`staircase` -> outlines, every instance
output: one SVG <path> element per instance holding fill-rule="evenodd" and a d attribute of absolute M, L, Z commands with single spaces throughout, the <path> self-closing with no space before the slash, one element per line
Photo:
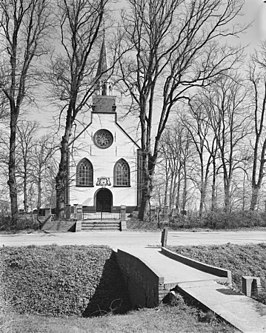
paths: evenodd
<path fill-rule="evenodd" d="M 83 220 L 81 223 L 81 230 L 84 231 L 97 231 L 101 230 L 112 231 L 120 231 L 121 229 L 121 225 L 120 220 L 116 219 L 94 219 L 88 220 L 90 219 L 86 220 Z"/>

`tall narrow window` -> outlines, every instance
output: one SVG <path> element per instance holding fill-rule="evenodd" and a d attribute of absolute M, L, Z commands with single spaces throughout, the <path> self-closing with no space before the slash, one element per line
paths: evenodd
<path fill-rule="evenodd" d="M 128 163 L 123 159 L 121 159 L 117 161 L 114 167 L 114 185 L 117 186 L 126 187 L 130 186 L 130 169 Z"/>
<path fill-rule="evenodd" d="M 88 159 L 84 158 L 79 162 L 77 166 L 76 179 L 76 186 L 91 187 L 93 186 L 93 167 L 91 163 Z"/>

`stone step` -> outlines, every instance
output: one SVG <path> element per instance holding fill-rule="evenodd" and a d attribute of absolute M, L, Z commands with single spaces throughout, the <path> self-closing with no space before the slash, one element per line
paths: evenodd
<path fill-rule="evenodd" d="M 88 222 L 86 221 L 90 222 L 94 222 L 93 221 L 97 222 L 102 221 L 111 221 L 109 222 L 114 221 L 119 221 L 119 219 L 115 218 L 107 218 L 109 219 L 101 218 L 86 218 L 88 219 L 83 219 L 83 221 Z"/>
<path fill-rule="evenodd" d="M 118 224 L 100 224 L 102 225 L 96 224 L 88 224 L 82 225 L 83 230 L 85 228 L 120 228 L 120 223 Z"/>
<path fill-rule="evenodd" d="M 120 221 L 106 221 L 108 222 L 104 221 L 85 221 L 83 222 L 82 220 L 82 225 L 107 225 L 120 224 Z"/>
<path fill-rule="evenodd" d="M 86 220 L 81 222 L 81 229 L 85 231 L 88 230 L 120 230 L 120 221 L 118 220 Z"/>
<path fill-rule="evenodd" d="M 120 228 L 114 228 L 114 227 L 112 228 L 108 227 L 104 228 L 106 227 L 103 227 L 99 228 L 85 228 L 81 230 L 84 231 L 120 231 Z"/>

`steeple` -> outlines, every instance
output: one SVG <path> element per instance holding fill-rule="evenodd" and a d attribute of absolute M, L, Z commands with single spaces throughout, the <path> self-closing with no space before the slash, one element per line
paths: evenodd
<path fill-rule="evenodd" d="M 100 53 L 96 75 L 96 93 L 104 96 L 108 95 L 107 90 L 111 91 L 111 86 L 108 82 L 108 75 L 107 71 L 108 69 L 107 62 L 107 58 L 105 42 L 105 35 L 104 35 L 101 48 Z"/>
<path fill-rule="evenodd" d="M 98 65 L 96 76 L 96 78 L 100 77 L 103 74 L 105 77 L 106 75 L 102 73 L 107 73 L 107 59 L 106 52 L 105 39 L 105 35 L 103 38 L 102 45 L 101 47 L 99 60 Z"/>
<path fill-rule="evenodd" d="M 107 59 L 107 55 L 105 43 L 105 33 L 102 42 L 100 53 L 97 70 L 95 80 L 95 93 L 92 97 L 92 113 L 115 113 L 116 109 L 115 98 L 112 94 L 112 86 L 110 82 L 108 82 L 109 75 L 108 70 Z"/>

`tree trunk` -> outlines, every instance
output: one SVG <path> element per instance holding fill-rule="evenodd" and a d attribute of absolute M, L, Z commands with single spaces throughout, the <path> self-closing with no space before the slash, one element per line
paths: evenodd
<path fill-rule="evenodd" d="M 146 214 L 147 214 L 150 200 L 151 194 L 152 183 L 150 177 L 146 178 L 148 179 L 144 179 L 144 183 L 143 185 L 141 203 L 138 217 L 142 222 L 145 218 Z"/>
<path fill-rule="evenodd" d="M 152 177 L 154 173 L 155 165 L 156 158 L 147 154 L 143 154 L 143 160 L 142 168 L 143 176 L 143 180 L 141 203 L 138 215 L 139 220 L 143 221 L 148 211 L 152 190 Z"/>
<path fill-rule="evenodd" d="M 41 206 L 41 201 L 42 191 L 41 182 L 41 178 L 39 175 L 37 182 L 37 216 L 39 216 L 39 214 Z M 40 170 L 39 173 L 40 175 Z"/>
<path fill-rule="evenodd" d="M 250 210 L 253 211 L 254 211 L 257 205 L 258 199 L 260 188 L 261 187 L 257 185 L 253 185 L 252 188 L 251 201 L 250 206 Z"/>
<path fill-rule="evenodd" d="M 9 171 L 8 183 L 10 195 L 11 213 L 12 224 L 16 226 L 18 219 L 18 210 L 17 193 L 16 172 L 16 157 L 15 153 L 16 143 L 16 132 L 17 120 L 17 116 L 13 110 L 11 113 L 10 126 L 10 130 L 9 151 L 9 164 L 8 173 Z"/>
<path fill-rule="evenodd" d="M 253 158 L 254 160 L 253 164 L 252 181 L 252 193 L 250 205 L 250 210 L 253 211 L 255 210 L 258 203 L 258 198 L 261 186 L 264 176 L 265 155 L 266 149 L 266 138 L 263 142 L 263 144 L 260 155 L 260 162 L 257 181 L 256 180 L 257 162 L 256 164 L 257 154 L 257 148 L 254 152 L 254 156 Z"/>
<path fill-rule="evenodd" d="M 231 212 L 230 211 L 231 206 L 230 189 L 230 184 L 227 180 L 226 183 L 224 185 L 224 211 L 227 213 Z"/>
<path fill-rule="evenodd" d="M 165 182 L 165 186 L 164 201 L 164 206 L 167 206 L 168 202 L 169 184 L 169 177 L 167 167 L 166 169 Z M 166 162 L 167 164 L 167 161 Z"/>
<path fill-rule="evenodd" d="M 182 206 L 181 208 L 183 212 L 183 214 L 187 214 L 184 212 L 186 211 L 187 195 L 187 174 L 186 163 L 185 160 L 183 164 L 184 176 L 183 188 L 182 199 Z"/>
<path fill-rule="evenodd" d="M 184 179 L 183 187 L 182 200 L 182 209 L 184 215 L 186 210 L 187 196 L 187 178 L 185 174 Z"/>
<path fill-rule="evenodd" d="M 56 178 L 56 218 L 61 220 L 64 216 L 66 193 L 67 188 L 68 184 L 68 146 L 71 130 L 71 125 L 68 126 L 66 126 L 65 133 L 61 141 L 61 147 L 60 149 L 61 153 L 61 157 L 59 165 L 59 169 Z"/>
<path fill-rule="evenodd" d="M 174 208 L 175 202 L 174 203 L 176 188 L 176 180 L 177 176 L 176 173 L 172 172 L 171 174 L 170 191 L 169 205 L 169 209 L 172 211 L 175 207 Z"/>
<path fill-rule="evenodd" d="M 23 181 L 23 196 L 24 198 L 23 202 L 24 206 L 24 210 L 27 214 L 28 210 L 28 199 L 27 184 L 27 179 L 28 181 L 27 177 L 28 178 L 26 173 L 25 173 Z"/>
<path fill-rule="evenodd" d="M 200 197 L 199 214 L 199 218 L 201 218 L 203 213 L 203 209 L 205 202 L 206 195 L 206 191 L 207 183 L 203 181 L 202 180 L 200 192 Z"/>
<path fill-rule="evenodd" d="M 211 210 L 212 212 L 216 210 L 217 206 L 216 189 L 216 164 L 214 158 L 213 161 L 213 171 L 212 184 L 211 203 Z"/>
<path fill-rule="evenodd" d="M 178 214 L 180 211 L 180 199 L 181 183 L 181 170 L 179 167 L 178 172 L 177 188 L 176 199 L 176 207 Z"/>
<path fill-rule="evenodd" d="M 244 173 L 243 183 L 243 187 L 242 202 L 242 211 L 244 212 L 246 208 L 246 174 Z"/>

